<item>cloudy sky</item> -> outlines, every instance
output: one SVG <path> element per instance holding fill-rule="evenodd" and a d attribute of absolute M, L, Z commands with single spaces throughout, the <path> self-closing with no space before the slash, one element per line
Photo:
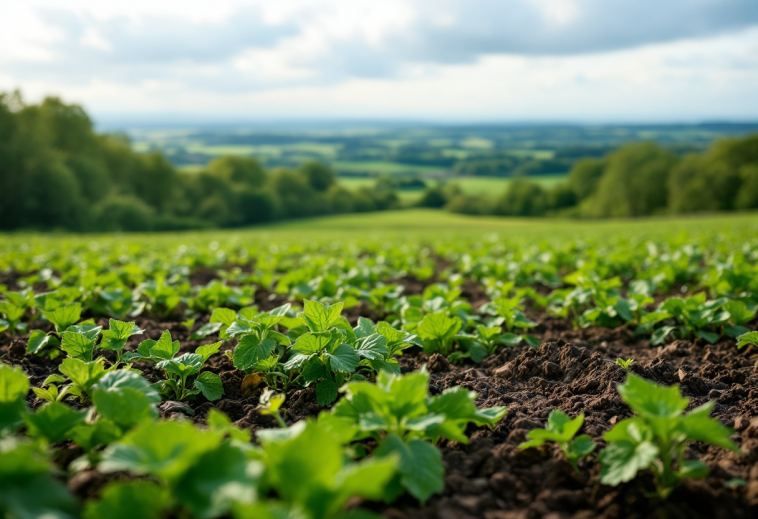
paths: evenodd
<path fill-rule="evenodd" d="M 83 104 L 99 120 L 123 118 L 180 120 L 365 119 L 405 119 L 437 121 L 681 121 L 758 119 L 758 0 L 323 0 L 200 1 L 148 0 L 24 0 L 0 4 L 0 90 L 21 89 L 30 101 L 52 93 Z"/>

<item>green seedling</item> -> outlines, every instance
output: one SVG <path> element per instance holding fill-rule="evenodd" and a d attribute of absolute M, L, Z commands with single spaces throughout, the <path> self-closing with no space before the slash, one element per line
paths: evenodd
<path fill-rule="evenodd" d="M 547 442 L 553 442 L 557 443 L 562 452 L 573 468 L 575 472 L 579 472 L 577 461 L 593 452 L 596 445 L 588 435 L 582 435 L 575 437 L 583 424 L 584 416 L 582 413 L 572 420 L 565 413 L 556 409 L 550 413 L 546 428 L 542 429 L 532 429 L 527 436 L 530 441 L 520 444 L 518 448 L 523 449 L 540 446 Z"/>

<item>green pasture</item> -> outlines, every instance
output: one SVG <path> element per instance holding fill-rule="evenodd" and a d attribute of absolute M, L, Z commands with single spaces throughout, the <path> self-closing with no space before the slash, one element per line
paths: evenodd
<path fill-rule="evenodd" d="M 213 243 L 239 245 L 258 243 L 265 247 L 275 243 L 297 243 L 328 240 L 338 243 L 347 240 L 384 239 L 389 243 L 406 241 L 443 242 L 450 239 L 469 239 L 506 240 L 513 239 L 537 243 L 543 240 L 572 240 L 578 238 L 590 240 L 634 239 L 643 241 L 648 238 L 696 236 L 701 233 L 721 232 L 741 236 L 753 236 L 758 230 L 758 213 L 725 214 L 684 217 L 669 217 L 605 220 L 586 220 L 468 216 L 428 209 L 410 209 L 393 211 L 344 215 L 288 221 L 246 229 L 196 231 L 175 233 L 133 233 L 91 234 L 15 233 L 0 235 L 0 251 L 6 248 L 31 245 L 63 251 L 72 246 L 106 247 L 118 244 L 127 244 L 131 247 L 154 249 L 182 245 L 203 247 Z"/>
<path fill-rule="evenodd" d="M 337 173 L 358 173 L 381 174 L 425 173 L 445 171 L 445 168 L 434 166 L 428 166 L 380 161 L 336 161 L 331 163 L 331 165 Z"/>

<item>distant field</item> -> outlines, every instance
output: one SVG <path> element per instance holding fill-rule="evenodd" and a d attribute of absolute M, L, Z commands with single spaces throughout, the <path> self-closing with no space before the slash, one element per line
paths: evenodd
<path fill-rule="evenodd" d="M 378 161 L 372 162 L 368 161 L 364 162 L 354 161 L 336 161 L 331 164 L 336 172 L 355 173 L 391 174 L 414 173 L 426 173 L 444 171 L 445 168 L 434 166 L 424 166 L 420 165 Z"/>
<path fill-rule="evenodd" d="M 641 236 L 672 235 L 679 233 L 696 233 L 712 231 L 736 232 L 741 229 L 749 228 L 758 230 L 758 220 L 755 213 L 709 215 L 686 217 L 665 217 L 601 220 L 583 220 L 540 218 L 522 218 L 487 216 L 469 216 L 428 209 L 406 210 L 344 215 L 285 222 L 239 232 L 252 234 L 256 232 L 275 231 L 275 236 L 281 236 L 283 232 L 295 234 L 302 233 L 309 238 L 315 230 L 334 239 L 350 236 L 370 237 L 368 233 L 390 237 L 406 237 L 417 232 L 426 239 L 431 240 L 449 237 L 451 233 L 464 233 L 468 236 L 479 233 L 483 235 L 524 238 L 529 240 L 567 236 L 607 237 L 614 240 L 623 235 L 633 234 Z M 225 233 L 235 231 L 219 231 Z"/>
<path fill-rule="evenodd" d="M 215 156 L 229 155 L 242 156 L 252 156 L 260 159 L 273 158 L 280 158 L 286 154 L 305 154 L 309 158 L 331 159 L 336 157 L 342 145 L 337 144 L 309 142 L 302 142 L 293 144 L 273 145 L 192 145 L 186 147 L 186 152 Z"/>
<path fill-rule="evenodd" d="M 511 178 L 483 177 L 459 177 L 448 179 L 449 183 L 459 184 L 466 194 L 483 194 L 498 195 L 505 191 L 512 180 Z M 529 180 L 537 183 L 545 187 L 551 187 L 565 180 L 567 175 L 547 175 L 543 176 L 528 177 Z"/>
<path fill-rule="evenodd" d="M 511 178 L 479 177 L 454 177 L 446 180 L 447 183 L 452 183 L 460 185 L 464 193 L 475 195 L 481 194 L 494 195 L 499 195 L 503 193 L 512 180 Z M 349 189 L 355 189 L 361 187 L 372 187 L 375 182 L 374 178 L 341 177 L 338 181 Z M 536 182 L 544 187 L 551 187 L 565 180 L 566 175 L 548 175 L 542 176 L 529 177 L 529 180 Z M 399 191 L 399 195 L 402 200 L 412 200 L 420 196 L 422 190 L 409 190 L 407 191 Z M 435 181 L 431 180 L 426 182 L 430 185 L 434 185 Z"/>

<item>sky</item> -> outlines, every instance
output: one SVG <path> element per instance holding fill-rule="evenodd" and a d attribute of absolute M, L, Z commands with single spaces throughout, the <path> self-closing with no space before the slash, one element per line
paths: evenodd
<path fill-rule="evenodd" d="M 97 121 L 252 121 L 330 119 L 418 120 L 448 122 L 681 122 L 758 120 L 758 0 L 265 0 L 261 1 L 87 0 L 26 0 L 0 2 L 0 92 L 19 88 L 30 103 L 52 94 L 84 105 Z"/>

